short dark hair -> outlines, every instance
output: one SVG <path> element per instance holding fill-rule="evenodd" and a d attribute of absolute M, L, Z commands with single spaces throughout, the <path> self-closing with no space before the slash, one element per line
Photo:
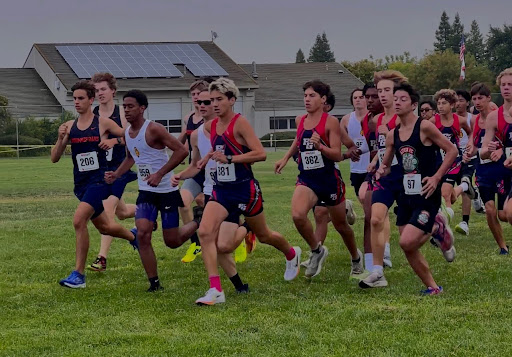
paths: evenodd
<path fill-rule="evenodd" d="M 108 85 L 110 89 L 116 91 L 117 89 L 117 85 L 116 78 L 110 73 L 104 72 L 100 72 L 102 73 L 97 73 L 92 76 L 91 81 L 94 83 L 99 83 L 105 81 Z"/>
<path fill-rule="evenodd" d="M 303 87 L 303 91 L 308 90 L 306 89 L 311 88 L 317 93 L 321 96 L 325 96 L 327 97 L 331 91 L 329 85 L 325 83 L 318 80 L 312 80 L 314 81 L 309 81 L 304 84 Z"/>
<path fill-rule="evenodd" d="M 135 99 L 139 105 L 140 106 L 148 107 L 148 101 L 147 97 L 142 91 L 135 89 L 131 90 L 129 90 L 123 97 L 123 99 L 130 97 Z"/>
<path fill-rule="evenodd" d="M 363 95 L 366 95 L 367 90 L 371 88 L 376 88 L 375 84 L 373 82 L 369 82 L 364 85 L 363 90 L 362 88 Z"/>
<path fill-rule="evenodd" d="M 471 100 L 471 96 L 469 92 L 465 90 L 461 89 L 455 91 L 458 96 L 461 96 L 468 102 L 472 101 Z"/>
<path fill-rule="evenodd" d="M 88 98 L 95 98 L 95 87 L 93 83 L 89 80 L 80 80 L 71 87 L 71 91 L 73 92 L 80 89 L 85 90 L 87 94 Z"/>
<path fill-rule="evenodd" d="M 420 102 L 419 101 L 420 96 L 417 91 L 409 84 L 405 82 L 402 83 L 394 87 L 394 89 L 393 93 L 395 93 L 400 90 L 408 93 L 411 99 L 412 104 Z"/>
<path fill-rule="evenodd" d="M 434 111 L 437 110 L 436 104 L 431 100 L 424 100 L 420 102 L 419 107 L 420 108 L 425 104 L 431 105 L 430 106 Z"/>
<path fill-rule="evenodd" d="M 478 94 L 481 95 L 487 96 L 487 97 L 491 96 L 491 92 L 489 88 L 486 84 L 480 82 L 476 82 L 472 84 L 471 89 L 471 97 Z"/>
<path fill-rule="evenodd" d="M 328 111 L 330 111 L 334 108 L 335 104 L 335 96 L 331 91 L 327 96 L 327 98 L 325 104 L 330 106 L 332 108 Z"/>
<path fill-rule="evenodd" d="M 350 102 L 353 107 L 353 94 L 358 91 L 364 92 L 363 91 L 363 90 L 359 88 L 356 88 L 351 92 L 350 97 Z M 364 93 L 363 94 L 364 96 Z"/>

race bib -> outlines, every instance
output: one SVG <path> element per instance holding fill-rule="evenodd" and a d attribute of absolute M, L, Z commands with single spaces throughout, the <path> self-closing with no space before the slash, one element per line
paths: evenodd
<path fill-rule="evenodd" d="M 139 179 L 143 181 L 147 179 L 153 172 L 152 168 L 150 164 L 139 164 L 138 166 L 137 164 L 138 170 L 138 175 Z"/>
<path fill-rule="evenodd" d="M 441 157 L 443 161 L 444 161 L 446 153 L 444 150 L 440 149 Z M 454 145 L 457 149 L 458 155 L 457 153 L 457 157 L 459 157 L 459 152 L 457 147 L 454 143 Z"/>
<path fill-rule="evenodd" d="M 385 154 L 386 149 L 384 147 L 383 149 L 379 149 L 378 152 L 379 164 L 382 165 Z M 391 166 L 397 165 L 398 163 L 396 156 L 394 154 Z"/>
<path fill-rule="evenodd" d="M 355 146 L 361 151 L 361 155 L 369 151 L 367 150 L 363 151 L 365 139 L 363 138 L 356 138 L 354 142 Z"/>
<path fill-rule="evenodd" d="M 478 151 L 478 155 L 480 159 L 480 164 L 485 164 L 490 163 L 493 161 L 490 159 L 482 159 L 481 156 L 481 148 L 479 148 Z"/>
<path fill-rule="evenodd" d="M 220 182 L 231 182 L 236 181 L 235 167 L 234 163 L 228 164 L 217 163 L 217 180 Z"/>
<path fill-rule="evenodd" d="M 419 174 L 404 174 L 403 180 L 403 184 L 405 192 L 408 195 L 417 195 L 421 194 L 422 187 L 421 180 L 421 175 Z"/>
<path fill-rule="evenodd" d="M 77 153 L 76 159 L 77 165 L 80 172 L 83 172 L 95 170 L 99 169 L 99 165 L 98 156 L 96 151 L 91 152 L 78 154 Z"/>
<path fill-rule="evenodd" d="M 106 159 L 108 162 L 112 161 L 113 152 L 113 148 L 109 148 L 111 149 L 107 150 L 106 155 Z"/>
<path fill-rule="evenodd" d="M 324 164 L 323 159 L 321 153 L 317 150 L 312 150 L 314 151 L 309 151 L 301 152 L 302 163 L 303 165 L 304 170 L 310 170 L 322 168 L 324 167 Z"/>
<path fill-rule="evenodd" d="M 507 159 L 511 157 L 512 155 L 512 147 L 508 147 L 506 148 L 505 149 L 506 157 Z"/>

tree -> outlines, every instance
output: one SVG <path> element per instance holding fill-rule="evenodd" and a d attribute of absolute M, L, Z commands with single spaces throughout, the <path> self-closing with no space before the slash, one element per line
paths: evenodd
<path fill-rule="evenodd" d="M 506 68 L 512 67 L 512 26 L 504 25 L 503 29 L 490 27 L 487 42 L 488 66 L 494 73 L 496 75 Z"/>
<path fill-rule="evenodd" d="M 295 63 L 305 63 L 306 61 L 305 62 L 305 57 L 303 52 L 302 49 L 299 49 L 296 55 L 296 59 Z"/>
<path fill-rule="evenodd" d="M 355 62 L 343 61 L 342 65 L 349 70 L 352 74 L 358 78 L 364 83 L 373 82 L 374 72 L 380 71 L 386 68 L 385 67 L 382 60 L 374 60 L 372 56 L 370 56 L 370 59 L 365 59 Z"/>
<path fill-rule="evenodd" d="M 434 47 L 436 51 L 440 51 L 442 52 L 450 48 L 450 42 L 452 38 L 452 28 L 449 21 L 449 18 L 445 11 L 443 11 L 438 29 L 435 34 L 436 40 L 434 43 Z"/>
<path fill-rule="evenodd" d="M 460 43 L 461 39 L 464 34 L 464 26 L 461 22 L 460 17 L 458 13 L 456 13 L 453 23 L 451 27 L 451 37 L 450 39 L 448 48 L 451 48 L 454 53 L 459 53 L 460 49 Z"/>
<path fill-rule="evenodd" d="M 466 39 L 466 48 L 468 53 L 472 54 L 475 58 L 477 64 L 481 64 L 485 63 L 485 47 L 483 37 L 480 31 L 478 23 L 474 19 L 471 24 L 471 28 L 469 33 Z"/>
<path fill-rule="evenodd" d="M 10 113 L 7 108 L 8 104 L 8 99 L 5 97 L 0 95 L 0 135 L 6 134 L 5 133 L 7 127 L 8 127 L 14 122 Z"/>
<path fill-rule="evenodd" d="M 335 62 L 335 58 L 333 53 L 330 49 L 330 46 L 325 32 L 321 35 L 319 34 L 317 35 L 315 43 L 311 49 L 309 55 L 308 62 Z"/>

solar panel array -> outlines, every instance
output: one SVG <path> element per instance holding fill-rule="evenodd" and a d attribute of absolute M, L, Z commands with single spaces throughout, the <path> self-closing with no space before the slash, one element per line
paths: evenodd
<path fill-rule="evenodd" d="M 79 78 L 84 79 L 90 78 L 97 72 L 108 72 L 119 78 L 178 77 L 183 77 L 183 73 L 175 67 L 175 64 L 185 65 L 188 70 L 196 77 L 207 76 L 228 76 L 227 72 L 198 44 L 183 44 L 164 43 L 160 44 L 132 45 L 88 45 L 56 46 L 57 50 Z"/>

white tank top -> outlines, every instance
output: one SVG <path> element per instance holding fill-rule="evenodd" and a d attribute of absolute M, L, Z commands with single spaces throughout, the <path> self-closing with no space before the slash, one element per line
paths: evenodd
<path fill-rule="evenodd" d="M 203 186 L 203 193 L 206 195 L 212 195 L 213 187 L 214 183 L 213 176 L 216 172 L 216 162 L 213 160 L 209 160 L 205 167 L 205 180 Z M 211 143 L 209 137 L 209 135 L 207 136 L 204 130 L 204 124 L 202 124 L 197 130 L 198 147 L 200 154 L 201 158 L 205 157 L 212 149 Z"/>
<path fill-rule="evenodd" d="M 370 162 L 370 153 L 368 145 L 366 139 L 363 134 L 362 129 L 361 123 L 356 117 L 355 111 L 350 114 L 350 115 L 347 127 L 349 136 L 354 142 L 357 147 L 364 153 L 360 156 L 360 160 L 357 162 L 350 161 L 350 173 L 367 173 L 367 168 Z"/>
<path fill-rule="evenodd" d="M 468 142 L 469 139 L 467 134 L 464 129 L 461 129 L 462 137 L 459 142 L 460 148 L 463 150 L 466 146 Z M 472 115 L 471 113 L 467 113 L 467 123 L 470 128 L 471 126 L 471 121 Z"/>
<path fill-rule="evenodd" d="M 158 171 L 168 162 L 169 158 L 165 148 L 160 150 L 150 147 L 147 143 L 145 138 L 147 128 L 150 123 L 149 119 L 145 121 L 139 132 L 135 138 L 131 138 L 129 134 L 130 127 L 129 125 L 125 132 L 125 137 L 126 145 L 138 168 L 138 180 L 139 190 L 160 193 L 166 193 L 178 190 L 178 187 L 172 187 L 171 182 L 172 170 L 162 177 L 160 184 L 156 187 L 149 186 L 145 180 L 149 175 Z"/>

